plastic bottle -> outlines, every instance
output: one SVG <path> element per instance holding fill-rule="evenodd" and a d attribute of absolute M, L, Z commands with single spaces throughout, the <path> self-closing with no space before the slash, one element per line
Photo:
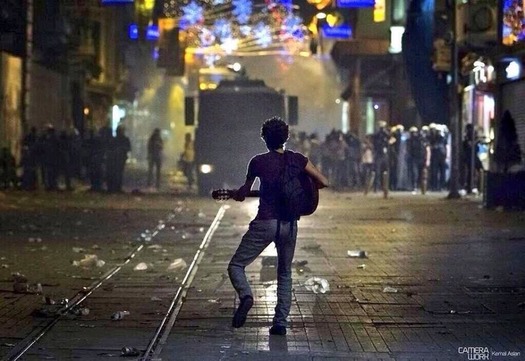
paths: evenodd
<path fill-rule="evenodd" d="M 140 354 L 140 353 L 137 348 L 126 346 L 121 349 L 121 356 L 139 356 Z"/>
<path fill-rule="evenodd" d="M 112 320 L 120 320 L 124 318 L 126 316 L 130 314 L 130 312 L 128 311 L 117 311 L 111 316 Z"/>

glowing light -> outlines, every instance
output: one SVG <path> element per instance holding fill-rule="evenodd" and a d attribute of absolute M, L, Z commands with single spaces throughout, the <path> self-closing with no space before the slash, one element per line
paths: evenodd
<path fill-rule="evenodd" d="M 338 26 L 342 24 L 344 20 L 343 16 L 338 12 L 333 12 L 326 15 L 326 21 L 330 27 L 333 27 Z"/>
<path fill-rule="evenodd" d="M 214 24 L 214 33 L 220 40 L 230 38 L 232 37 L 232 32 L 231 23 L 227 20 L 222 18 L 217 20 L 216 20 Z"/>
<path fill-rule="evenodd" d="M 295 9 L 291 0 L 267 0 L 263 2 L 258 2 L 256 12 L 253 0 L 187 0 L 183 1 L 169 0 L 163 0 L 161 7 L 163 16 L 171 20 L 177 19 L 177 26 L 188 34 L 186 44 L 186 54 L 213 54 L 234 53 L 239 56 L 254 55 L 261 55 L 261 51 L 283 54 L 299 54 L 308 48 L 307 36 L 308 30 L 304 27 L 302 19 L 294 14 Z"/>
<path fill-rule="evenodd" d="M 204 174 L 208 174 L 212 172 L 214 167 L 212 165 L 208 164 L 201 164 L 199 168 L 200 172 Z"/>
<path fill-rule="evenodd" d="M 505 69 L 507 79 L 515 79 L 520 77 L 521 72 L 521 68 L 520 64 L 516 61 L 511 61 Z"/>
<path fill-rule="evenodd" d="M 229 54 L 233 52 L 238 49 L 238 40 L 233 38 L 226 38 L 220 46 L 225 52 Z"/>
<path fill-rule="evenodd" d="M 239 63 L 237 62 L 233 64 L 232 65 L 232 70 L 236 72 L 240 71 L 242 67 L 243 66 Z"/>
<path fill-rule="evenodd" d="M 126 117 L 126 113 L 125 109 L 120 108 L 117 104 L 112 107 L 112 123 L 111 121 L 112 128 L 112 132 L 115 137 L 116 134 L 116 130 L 122 118 Z"/>
<path fill-rule="evenodd" d="M 254 31 L 254 36 L 256 39 L 256 43 L 260 46 L 265 47 L 269 46 L 272 42 L 272 35 L 269 27 L 262 23 L 259 23 L 255 26 Z"/>
<path fill-rule="evenodd" d="M 244 24 L 248 23 L 249 20 L 252 13 L 252 5 L 251 1 L 247 0 L 232 0 L 233 10 L 233 14 L 237 19 L 240 24 Z"/>
<path fill-rule="evenodd" d="M 320 13 L 317 13 L 315 17 L 318 19 L 325 19 L 327 16 L 327 14 L 323 12 L 318 12 Z"/>
<path fill-rule="evenodd" d="M 182 7 L 183 12 L 183 16 L 181 18 L 181 27 L 184 29 L 183 25 L 192 26 L 204 21 L 204 11 L 203 7 L 197 4 L 197 3 L 193 1 L 187 5 Z"/>
<path fill-rule="evenodd" d="M 404 33 L 405 29 L 403 26 L 391 26 L 390 29 L 390 43 L 389 52 L 392 53 L 398 53 L 402 52 L 402 37 Z"/>

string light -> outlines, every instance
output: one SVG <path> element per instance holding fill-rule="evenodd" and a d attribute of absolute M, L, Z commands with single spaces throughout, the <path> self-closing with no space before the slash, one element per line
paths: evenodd
<path fill-rule="evenodd" d="M 293 8 L 291 0 L 267 0 L 263 3 L 254 3 L 250 0 L 164 0 L 162 11 L 164 17 L 179 19 L 179 26 L 187 32 L 187 50 L 194 53 L 211 54 L 215 52 L 237 53 L 288 52 L 299 52 L 302 47 L 306 46 L 307 30 L 301 18 L 293 13 Z"/>

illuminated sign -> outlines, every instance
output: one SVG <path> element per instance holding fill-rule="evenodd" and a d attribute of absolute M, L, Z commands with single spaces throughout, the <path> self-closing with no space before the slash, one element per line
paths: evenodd
<path fill-rule="evenodd" d="M 389 52 L 394 54 L 403 52 L 402 51 L 402 39 L 405 29 L 403 26 L 391 26 L 390 29 L 390 43 Z"/>
<path fill-rule="evenodd" d="M 128 28 L 128 35 L 129 39 L 133 40 L 137 40 L 139 37 L 139 32 L 137 24 L 130 24 Z"/>
<path fill-rule="evenodd" d="M 149 40 L 157 40 L 159 37 L 160 32 L 159 31 L 159 27 L 156 25 L 148 25 L 147 29 L 146 30 L 146 39 Z"/>
<path fill-rule="evenodd" d="M 506 66 L 505 70 L 506 76 L 507 79 L 512 80 L 520 78 L 521 74 L 521 64 L 516 61 L 512 61 Z"/>
<path fill-rule="evenodd" d="M 329 25 L 325 23 L 322 27 L 322 32 L 324 37 L 326 38 L 347 39 L 352 38 L 352 28 L 348 25 L 342 25 L 334 27 L 327 26 Z"/>
<path fill-rule="evenodd" d="M 344 8 L 359 8 L 370 7 L 374 7 L 375 3 L 375 0 L 337 0 L 337 7 Z"/>
<path fill-rule="evenodd" d="M 373 18 L 374 22 L 384 22 L 386 19 L 386 5 L 385 0 L 375 0 L 375 3 L 373 13 Z"/>

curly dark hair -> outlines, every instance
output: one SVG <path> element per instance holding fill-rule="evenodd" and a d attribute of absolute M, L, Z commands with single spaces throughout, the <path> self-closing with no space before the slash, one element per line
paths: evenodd
<path fill-rule="evenodd" d="M 288 124 L 279 117 L 275 116 L 271 118 L 266 120 L 265 120 L 261 128 L 261 136 L 264 140 L 269 150 L 275 150 L 281 148 L 288 139 L 289 135 L 289 128 Z"/>

